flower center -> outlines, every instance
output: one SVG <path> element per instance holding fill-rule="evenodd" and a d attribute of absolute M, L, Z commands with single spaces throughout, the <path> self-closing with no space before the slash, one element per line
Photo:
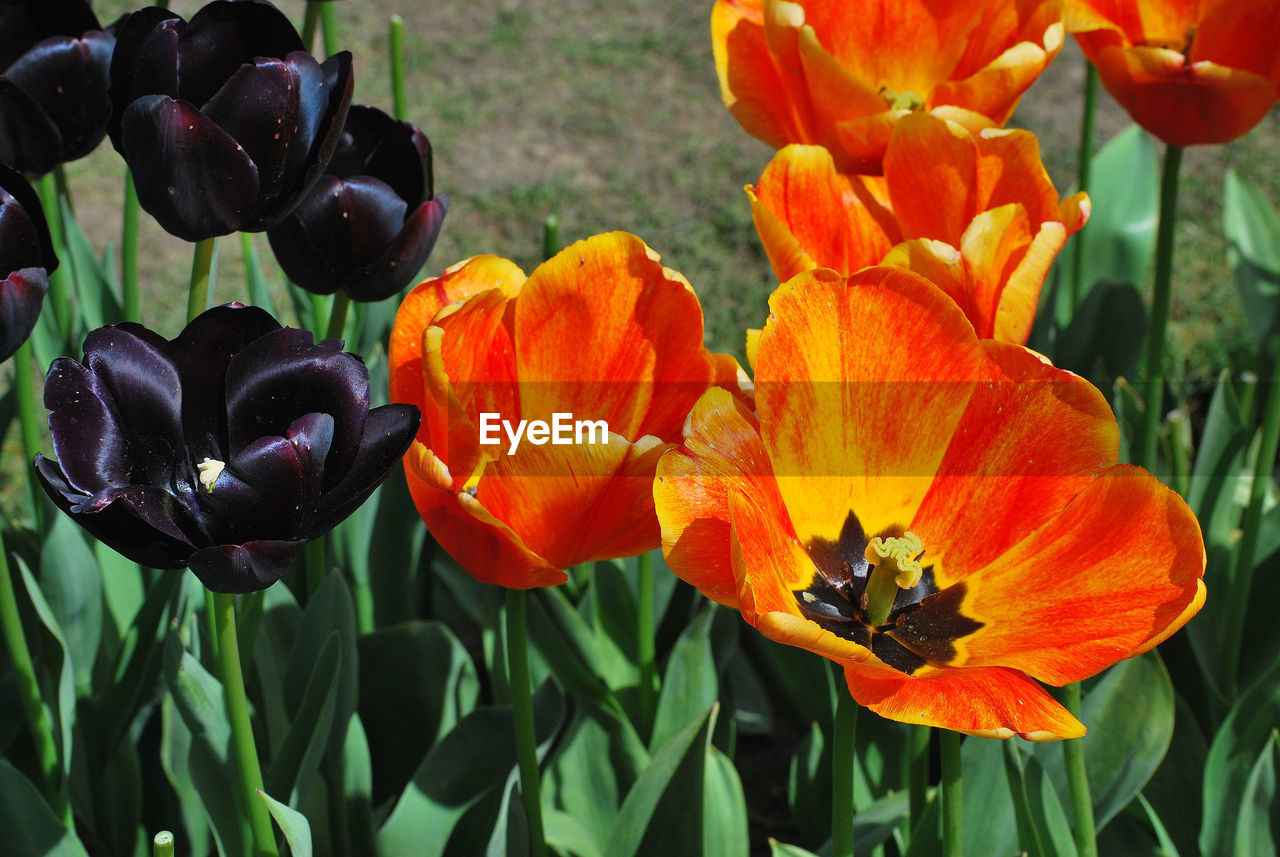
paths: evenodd
<path fill-rule="evenodd" d="M 196 465 L 201 485 L 206 489 L 207 493 L 212 493 L 214 485 L 217 480 L 225 468 L 225 462 L 206 457 Z"/>
<path fill-rule="evenodd" d="M 883 86 L 878 92 L 884 99 L 891 110 L 899 110 L 918 111 L 924 107 L 925 102 L 923 97 L 911 90 L 896 91 Z"/>
<path fill-rule="evenodd" d="M 874 538 L 867 545 L 864 556 L 868 564 L 873 567 L 865 591 L 867 619 L 872 626 L 882 625 L 888 620 L 899 589 L 910 590 L 920 582 L 924 571 L 918 559 L 924 554 L 923 544 L 917 536 L 908 531 L 902 537 Z"/>

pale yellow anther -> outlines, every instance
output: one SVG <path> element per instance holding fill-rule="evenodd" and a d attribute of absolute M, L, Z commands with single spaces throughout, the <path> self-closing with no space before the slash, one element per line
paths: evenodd
<path fill-rule="evenodd" d="M 202 485 L 208 493 L 212 493 L 213 488 L 215 483 L 225 468 L 225 462 L 205 457 L 197 466 L 200 481 Z"/>
<path fill-rule="evenodd" d="M 925 105 L 925 99 L 914 91 L 908 90 L 897 91 L 882 86 L 880 93 L 891 110 L 920 111 Z"/>
<path fill-rule="evenodd" d="M 924 546 L 920 538 L 908 531 L 901 537 L 892 537 L 885 539 L 878 537 L 871 539 L 865 551 L 865 557 L 868 563 L 885 572 L 893 572 L 896 585 L 902 589 L 909 589 L 917 585 L 922 577 L 923 569 L 918 559 L 924 553 Z"/>

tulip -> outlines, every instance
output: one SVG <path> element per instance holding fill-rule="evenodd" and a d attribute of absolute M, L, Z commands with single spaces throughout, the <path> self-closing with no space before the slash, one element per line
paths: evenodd
<path fill-rule="evenodd" d="M 37 322 L 44 296 L 48 289 L 48 276 L 58 265 L 38 195 L 20 173 L 0 164 L 0 278 L 0 355 L 0 361 L 8 360 L 27 339 Z"/>
<path fill-rule="evenodd" d="M 149 7 L 129 15 L 120 26 L 111 71 L 111 92 L 115 107 L 109 130 L 113 144 L 127 161 L 135 181 L 140 204 L 169 232 L 191 242 L 239 231 L 264 231 L 284 218 L 320 177 L 336 145 L 350 101 L 352 86 L 351 55 L 343 51 L 320 64 L 304 50 L 301 39 L 286 17 L 266 0 L 214 0 L 187 21 L 159 7 Z"/>
<path fill-rule="evenodd" d="M 1070 0 L 1066 21 L 1087 58 L 1096 66 L 1103 85 L 1137 123 L 1170 146 L 1226 143 L 1245 134 L 1280 100 L 1280 64 L 1277 60 L 1277 47 L 1280 43 L 1280 7 L 1272 0 L 1211 0 L 1192 4 L 1178 0 Z"/>
<path fill-rule="evenodd" d="M 1016 345 L 978 338 L 959 308 L 928 280 L 899 269 L 873 266 L 847 278 L 825 269 L 799 275 L 776 290 L 755 351 L 755 410 L 714 389 L 702 395 L 685 426 L 683 444 L 660 461 L 654 490 L 667 564 L 681 577 L 776 641 L 808 649 L 841 664 L 852 699 L 889 719 L 995 737 L 1064 738 L 1081 736 L 1085 728 L 1039 685 L 1078 682 L 1123 659 L 1149 650 L 1182 626 L 1204 603 L 1205 550 L 1199 526 L 1185 502 L 1146 471 L 1118 463 L 1119 430 L 1104 396 L 1087 382 Z"/>
<path fill-rule="evenodd" d="M 0 6 L 0 162 L 36 174 L 44 174 L 58 164 L 83 157 L 96 148 L 105 135 L 112 108 L 109 93 L 109 70 L 115 38 L 103 30 L 87 2 L 80 0 L 10 0 Z"/>
<path fill-rule="evenodd" d="M 793 143 L 821 145 L 831 150 L 841 173 L 876 173 L 894 124 L 905 115 L 922 109 L 961 124 L 973 131 L 1006 123 L 1022 94 L 1059 52 L 1063 39 L 1062 0 L 1024 0 L 1015 4 L 946 0 L 716 0 L 711 22 L 713 48 L 723 101 L 746 131 L 777 148 Z"/>
<path fill-rule="evenodd" d="M 314 343 L 310 332 L 280 326 L 267 312 L 253 307 L 229 305 L 204 311 L 172 342 L 133 322 L 94 330 L 85 341 L 83 362 L 59 357 L 47 373 L 45 397 L 56 460 L 36 455 L 37 477 L 54 503 L 91 534 L 130 559 L 157 569 L 191 568 L 204 585 L 215 592 L 243 593 L 265 588 L 280 577 L 306 542 L 319 537 L 354 512 L 399 461 L 418 427 L 419 412 L 408 404 L 369 408 L 368 370 L 357 356 L 343 352 L 338 339 Z"/>
<path fill-rule="evenodd" d="M 634 235 L 612 232 L 572 244 L 527 275 L 507 260 L 487 255 L 470 259 L 417 286 L 401 304 L 390 340 L 391 400 L 416 404 L 423 410 L 423 425 L 405 460 L 408 485 L 420 513 L 437 542 L 476 579 L 520 590 L 565 582 L 564 569 L 585 562 L 636 555 L 659 546 L 659 533 L 652 502 L 652 477 L 659 456 L 676 440 L 691 405 L 716 380 L 738 384 L 736 363 L 725 355 L 711 355 L 703 345 L 702 309 L 686 279 L 661 265 L 657 255 Z M 554 427 L 557 413 L 575 425 L 568 443 L 542 443 L 522 431 L 537 420 Z M 589 432 L 577 433 L 577 423 L 590 423 Z"/>
<path fill-rule="evenodd" d="M 883 162 L 884 178 L 839 174 L 831 154 L 821 147 L 795 145 L 779 150 L 754 187 L 748 189 L 755 224 L 780 283 L 814 267 L 828 267 L 848 275 L 866 266 L 882 264 L 906 268 L 927 277 L 956 300 L 981 337 L 1023 344 L 1030 334 L 1042 288 L 1052 262 L 1070 235 L 1082 228 L 1091 210 L 1085 193 L 1060 200 L 1040 160 L 1037 137 L 1023 130 L 987 129 L 975 134 L 929 114 L 916 114 L 900 119 L 891 136 Z"/>
<path fill-rule="evenodd" d="M 380 301 L 397 292 L 414 279 L 431 252 L 450 204 L 446 195 L 433 196 L 430 145 L 425 135 L 411 124 L 395 120 L 374 107 L 352 106 L 338 144 L 324 175 L 291 214 L 267 233 L 274 254 L 289 279 L 315 294 L 329 294 L 342 289 L 355 301 Z"/>

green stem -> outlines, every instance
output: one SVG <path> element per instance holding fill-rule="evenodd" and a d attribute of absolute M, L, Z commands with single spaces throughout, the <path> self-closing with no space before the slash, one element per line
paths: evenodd
<path fill-rule="evenodd" d="M 153 857 L 174 857 L 174 836 L 171 832 L 166 830 L 156 834 L 153 840 Z"/>
<path fill-rule="evenodd" d="M 326 337 L 328 339 L 342 339 L 350 302 L 349 296 L 343 289 L 335 293 L 331 311 L 328 319 Z"/>
<path fill-rule="evenodd" d="M 48 295 L 58 333 L 67 353 L 74 353 L 77 344 L 72 341 L 73 313 L 73 302 L 72 291 L 74 283 L 70 275 L 69 255 L 66 250 L 59 197 L 53 172 L 47 173 L 38 181 L 38 190 L 54 250 L 62 264 L 49 275 L 50 285 Z"/>
<path fill-rule="evenodd" d="M 304 49 L 309 52 L 312 50 L 320 13 L 320 3 L 314 0 L 307 2 L 305 7 L 304 18 L 301 36 Z"/>
<path fill-rule="evenodd" d="M 407 114 L 406 107 L 407 102 L 405 84 L 404 43 L 404 25 L 402 17 L 397 14 L 390 17 L 389 46 L 392 83 L 393 105 L 394 118 L 400 121 L 404 121 Z"/>
<path fill-rule="evenodd" d="M 125 179 L 125 190 L 121 244 L 121 274 L 123 297 L 123 312 L 125 321 L 140 322 L 140 300 L 137 261 L 140 207 L 135 185 L 131 175 L 126 166 Z"/>
<path fill-rule="evenodd" d="M 339 52 L 338 30 L 336 19 L 335 3 L 330 0 L 318 4 L 321 8 L 322 30 L 325 52 L 326 56 L 331 56 Z"/>
<path fill-rule="evenodd" d="M 1078 156 L 1078 191 L 1089 192 L 1095 131 L 1095 120 L 1098 85 L 1098 74 L 1096 68 L 1086 58 L 1085 62 L 1086 70 L 1083 111 Z M 1086 229 L 1083 228 L 1074 235 L 1073 258 L 1073 271 L 1071 285 L 1071 302 L 1073 313 L 1078 308 L 1082 298 L 1084 255 Z"/>
<path fill-rule="evenodd" d="M 554 213 L 547 216 L 544 222 L 543 235 L 543 259 L 549 259 L 557 253 L 560 249 L 558 216 Z"/>
<path fill-rule="evenodd" d="M 42 776 L 45 795 L 52 809 L 68 829 L 74 829 L 74 823 L 66 794 L 49 712 L 42 699 L 33 663 L 23 630 L 3 539 L 0 537 L 0 626 L 7 645 L 22 706 L 31 734 Z"/>
<path fill-rule="evenodd" d="M 1140 454 L 1135 463 L 1149 470 L 1154 469 L 1164 393 L 1164 360 L 1171 292 L 1179 173 L 1183 148 L 1168 145 L 1164 159 L 1161 182 L 1159 218 L 1156 246 L 1155 278 L 1150 325 L 1147 342 L 1145 369 L 1147 376 L 1146 408 L 1144 412 Z"/>
<path fill-rule="evenodd" d="M 74 216 L 74 208 L 65 171 L 63 164 L 57 164 L 52 172 L 56 189 L 59 197 L 65 199 L 67 211 L 71 212 Z"/>
<path fill-rule="evenodd" d="M 188 310 L 188 321 L 192 320 L 206 309 L 208 303 L 209 287 L 216 238 L 209 238 L 197 242 L 194 248 L 189 289 Z"/>
<path fill-rule="evenodd" d="M 37 399 L 32 376 L 33 348 L 29 339 L 18 348 L 12 362 L 14 396 L 19 418 L 21 436 L 25 459 L 29 467 L 40 450 L 41 438 L 41 421 L 37 409 Z M 31 498 L 33 519 L 37 533 L 44 533 L 45 514 L 44 497 L 36 479 L 29 474 L 27 482 Z"/>
<path fill-rule="evenodd" d="M 541 809 L 540 784 L 532 706 L 532 692 L 528 656 L 526 622 L 526 607 L 527 591 L 508 589 L 506 593 L 506 621 L 508 662 L 515 727 L 521 794 L 526 816 L 530 846 L 529 857 L 546 857 L 547 853 Z"/>
<path fill-rule="evenodd" d="M 313 329 L 318 338 L 322 338 L 324 333 L 328 331 L 329 317 L 331 309 L 331 302 L 327 301 L 323 295 L 309 294 L 313 312 Z"/>
<path fill-rule="evenodd" d="M 1084 754 L 1082 739 L 1063 740 L 1062 746 L 1073 814 L 1076 849 L 1078 857 L 1094 857 L 1098 855 L 1093 807 Z M 1073 717 L 1079 719 L 1081 712 L 1081 687 L 1078 682 L 1067 685 L 1063 690 L 1062 697 L 1064 706 Z"/>
<path fill-rule="evenodd" d="M 277 857 L 278 853 L 270 816 L 265 803 L 256 793 L 264 788 L 248 710 L 237 637 L 234 594 L 216 592 L 213 596 L 214 610 L 214 637 L 217 641 L 219 671 L 223 686 L 232 739 L 232 744 L 238 770 L 242 796 L 248 815 L 253 837 L 255 857 Z"/>
<path fill-rule="evenodd" d="M 831 857 L 853 857 L 854 777 L 854 755 L 858 706 L 844 686 L 838 686 L 836 693 L 837 700 L 833 728 L 832 757 L 832 816 Z"/>
<path fill-rule="evenodd" d="M 654 577 L 651 552 L 638 556 L 637 571 L 637 652 L 640 674 L 640 733 L 646 741 L 651 733 L 657 706 L 658 692 L 655 660 Z"/>
<path fill-rule="evenodd" d="M 943 857 L 963 857 L 963 800 L 960 734 L 946 729 L 940 731 L 941 767 L 941 794 Z"/>
<path fill-rule="evenodd" d="M 308 598 L 313 597 L 326 578 L 327 572 L 325 544 L 325 538 L 321 537 L 307 543 L 304 550 Z"/>
<path fill-rule="evenodd" d="M 1266 496 L 1270 486 L 1280 440 L 1280 365 L 1273 367 L 1264 407 L 1262 431 L 1251 486 L 1249 503 L 1246 509 L 1234 572 L 1229 582 L 1228 611 L 1224 628 L 1228 629 L 1224 641 L 1221 670 L 1228 699 L 1234 698 L 1237 688 L 1237 675 L 1243 630 L 1251 594 L 1255 556 L 1261 530 Z M 1272 354 L 1280 348 L 1280 336 L 1272 336 L 1269 344 Z"/>
<path fill-rule="evenodd" d="M 907 752 L 909 803 L 909 816 L 907 820 L 907 842 L 909 843 L 911 833 L 920 822 L 926 808 L 929 782 L 929 750 L 933 727 L 923 726 L 915 726 L 910 729 Z"/>

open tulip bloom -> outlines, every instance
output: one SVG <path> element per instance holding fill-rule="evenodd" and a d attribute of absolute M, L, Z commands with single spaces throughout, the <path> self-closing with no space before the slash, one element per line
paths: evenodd
<path fill-rule="evenodd" d="M 841 172 L 876 173 L 894 123 L 911 112 L 924 109 L 975 130 L 1006 123 L 1023 93 L 1057 55 L 1063 42 L 1062 0 L 1028 0 L 1016 3 L 894 0 L 717 0 L 711 17 L 712 42 L 723 101 L 746 131 L 775 147 L 801 142 L 830 148 Z"/>
<path fill-rule="evenodd" d="M 1217 144 L 1232 141 L 1250 131 L 1280 99 L 1280 6 L 1273 0 L 1209 0 L 1200 3 L 1183 0 L 1069 0 L 1067 23 L 1107 90 L 1137 123 L 1169 145 Z"/>
<path fill-rule="evenodd" d="M 801 274 L 775 291 L 755 355 L 755 412 L 716 388 L 701 397 L 686 424 L 683 446 L 662 458 L 654 492 L 667 562 L 677 574 L 775 640 L 809 649 L 842 664 L 853 699 L 888 718 L 995 737 L 1060 738 L 1081 736 L 1085 729 L 1036 682 L 1072 683 L 1156 645 L 1184 624 L 1203 605 L 1205 554 L 1198 523 L 1181 498 L 1140 468 L 1118 464 L 1118 428 L 1105 399 L 1092 385 L 1018 346 L 978 338 L 960 310 L 937 287 L 910 272 L 880 267 L 845 278 L 827 269 Z"/>
<path fill-rule="evenodd" d="M 1040 160 L 1038 141 L 1032 132 L 989 128 L 973 135 L 960 126 L 927 114 L 913 114 L 897 122 L 886 149 L 883 178 L 840 174 L 830 153 L 822 147 L 795 145 L 780 149 L 749 193 L 755 225 L 780 283 L 811 268 L 824 267 L 848 274 L 867 266 L 882 264 L 914 270 L 938 285 L 959 304 L 981 337 L 1023 344 L 1028 339 L 1048 270 L 1069 236 L 1085 225 L 1091 206 L 1083 191 L 1061 201 Z"/>
<path fill-rule="evenodd" d="M 206 587 L 217 592 L 241 593 L 261 589 L 278 580 L 307 541 L 320 537 L 358 508 L 399 461 L 417 429 L 419 415 L 410 405 L 389 405 L 370 410 L 367 368 L 357 356 L 344 352 L 338 339 L 315 343 L 310 332 L 280 326 L 267 312 L 253 307 L 229 305 L 205 311 L 170 342 L 136 323 L 95 329 L 85 341 L 83 363 L 67 358 L 55 360 L 46 379 L 45 398 L 57 461 L 36 455 L 36 473 L 54 503 L 98 539 L 134 561 L 158 569 L 191 568 Z"/>
<path fill-rule="evenodd" d="M 589 561 L 636 555 L 659 546 L 659 529 L 653 510 L 652 477 L 659 457 L 679 438 L 682 423 L 695 401 L 717 377 L 736 385 L 737 362 L 704 349 L 701 308 L 689 284 L 633 234 L 609 233 L 572 244 L 526 276 L 514 263 L 492 256 L 474 257 L 415 287 L 400 308 L 390 341 L 391 399 L 420 406 L 423 424 L 405 460 L 408 484 L 419 511 L 437 542 L 476 579 L 520 589 L 563 583 L 566 568 Z M 538 422 L 553 434 L 534 435 Z"/>
<path fill-rule="evenodd" d="M 120 26 L 111 68 L 111 94 L 115 107 L 108 133 L 131 169 L 141 206 L 170 233 L 191 242 L 239 231 L 263 231 L 283 219 L 320 177 L 337 143 L 352 94 L 351 55 L 344 51 L 321 63 L 305 51 L 300 37 L 287 18 L 266 0 L 213 0 L 187 21 L 163 8 L 147 7 L 129 15 Z"/>

